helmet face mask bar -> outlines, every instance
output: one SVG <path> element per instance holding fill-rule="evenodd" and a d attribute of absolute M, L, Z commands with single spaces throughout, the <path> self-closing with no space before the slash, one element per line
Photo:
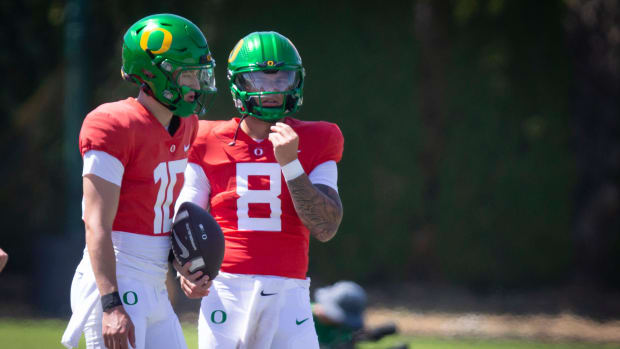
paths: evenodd
<path fill-rule="evenodd" d="M 170 14 L 159 14 L 146 17 L 133 24 L 125 34 L 123 42 L 123 61 L 121 73 L 126 80 L 142 85 L 150 95 L 178 116 L 185 117 L 195 113 L 200 114 L 204 113 L 217 92 L 214 74 L 215 61 L 211 56 L 206 39 L 198 27 L 188 20 L 182 17 Z"/>
<path fill-rule="evenodd" d="M 293 102 L 300 98 L 299 86 L 302 78 L 300 71 L 288 70 L 277 70 L 275 71 L 253 71 L 237 74 L 235 83 L 232 88 L 235 89 L 242 107 L 251 115 L 260 119 L 277 120 L 289 113 L 297 110 L 297 105 Z"/>
<path fill-rule="evenodd" d="M 229 85 L 235 106 L 243 116 L 251 116 L 267 122 L 275 122 L 288 115 L 295 113 L 303 103 L 303 88 L 305 73 L 299 54 L 293 44 L 287 38 L 276 32 L 256 32 L 248 35 L 238 42 L 229 57 L 228 72 Z"/>
<path fill-rule="evenodd" d="M 163 91 L 162 96 L 168 101 L 176 105 L 175 114 L 179 113 L 184 115 L 199 114 L 203 114 L 208 108 L 214 99 L 217 90 L 215 81 L 214 64 L 210 66 L 199 65 L 195 66 L 187 65 L 178 65 L 165 59 L 160 65 L 160 69 L 162 69 L 167 77 L 169 82 L 169 87 Z"/>

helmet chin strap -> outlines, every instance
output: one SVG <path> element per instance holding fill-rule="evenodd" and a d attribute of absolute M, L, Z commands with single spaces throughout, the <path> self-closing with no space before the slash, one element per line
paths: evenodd
<path fill-rule="evenodd" d="M 240 121 L 235 131 L 233 139 L 230 143 L 227 144 L 230 146 L 234 146 L 236 143 L 236 141 L 239 129 L 240 129 L 241 124 L 243 121 L 248 115 L 249 114 L 243 114 L 241 117 Z"/>
<path fill-rule="evenodd" d="M 151 97 L 161 105 L 165 107 L 167 109 L 173 112 L 176 110 L 176 107 L 175 107 L 168 105 L 165 104 L 158 99 L 157 99 L 152 90 L 146 83 L 142 82 L 141 87 L 142 91 L 143 91 L 148 95 Z"/>

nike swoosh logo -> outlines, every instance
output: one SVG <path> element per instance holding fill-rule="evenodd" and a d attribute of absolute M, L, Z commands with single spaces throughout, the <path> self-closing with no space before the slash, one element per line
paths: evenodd
<path fill-rule="evenodd" d="M 173 235 L 178 246 L 180 247 L 181 251 L 180 257 L 182 258 L 186 258 L 189 257 L 189 253 L 188 249 L 184 246 L 178 238 L 176 234 L 173 234 Z"/>
<path fill-rule="evenodd" d="M 186 152 L 189 150 L 190 146 L 189 143 L 188 145 L 186 145 L 183 147 L 185 152 Z"/>
<path fill-rule="evenodd" d="M 265 293 L 262 289 L 260 295 L 263 296 L 268 296 L 275 295 L 278 293 Z"/>
<path fill-rule="evenodd" d="M 300 321 L 296 319 L 296 325 L 298 325 L 298 326 L 302 324 L 306 321 L 310 319 L 308 318 L 306 318 Z"/>

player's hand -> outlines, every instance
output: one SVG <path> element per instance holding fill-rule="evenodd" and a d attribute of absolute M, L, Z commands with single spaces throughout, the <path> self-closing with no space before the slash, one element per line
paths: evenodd
<path fill-rule="evenodd" d="M 208 290 L 212 283 L 208 275 L 203 275 L 202 271 L 198 271 L 190 275 L 189 269 L 191 265 L 191 262 L 187 262 L 181 267 L 176 259 L 172 261 L 175 268 L 181 275 L 180 280 L 180 284 L 182 289 L 188 298 L 201 298 L 208 295 L 209 291 Z"/>
<path fill-rule="evenodd" d="M 189 268 L 191 267 L 191 263 L 189 262 L 185 263 L 182 267 L 175 257 L 172 262 L 173 267 L 182 275 L 184 276 L 188 276 L 190 275 Z M 203 273 L 199 271 L 195 273 Z"/>
<path fill-rule="evenodd" d="M 118 306 L 103 312 L 102 325 L 102 329 L 105 347 L 109 349 L 128 349 L 128 341 L 132 348 L 136 348 L 135 339 L 135 328 L 129 316 L 121 305 Z"/>
<path fill-rule="evenodd" d="M 281 167 L 297 159 L 297 152 L 299 144 L 299 138 L 296 132 L 288 125 L 278 121 L 275 125 L 271 126 L 271 132 L 268 137 L 274 148 L 274 152 L 276 159 Z"/>
<path fill-rule="evenodd" d="M 0 272 L 3 270 L 8 261 L 8 257 L 9 257 L 7 253 L 1 249 L 0 250 Z"/>
<path fill-rule="evenodd" d="M 202 271 L 196 271 L 195 273 L 191 274 L 190 272 L 191 262 L 187 262 L 182 266 L 181 267 L 179 263 L 175 258 L 172 263 L 174 268 L 183 276 L 188 279 L 192 281 L 194 281 L 199 280 L 203 273 Z M 207 278 L 208 280 L 208 276 L 205 275 Z"/>
<path fill-rule="evenodd" d="M 193 281 L 189 279 L 182 276 L 180 278 L 180 284 L 181 288 L 187 297 L 193 299 L 198 299 L 207 296 L 209 293 L 209 289 L 211 286 L 212 282 L 206 274 L 205 276 Z"/>

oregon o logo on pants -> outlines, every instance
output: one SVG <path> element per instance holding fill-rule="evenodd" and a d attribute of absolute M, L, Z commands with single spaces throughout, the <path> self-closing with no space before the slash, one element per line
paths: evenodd
<path fill-rule="evenodd" d="M 221 310 L 216 310 L 212 312 L 211 317 L 211 321 L 216 324 L 220 324 L 225 322 L 227 318 L 227 313 Z M 219 318 L 219 322 L 217 319 L 216 321 L 216 314 L 217 314 L 219 313 L 222 315 L 218 316 L 217 317 Z"/>
<path fill-rule="evenodd" d="M 123 294 L 123 302 L 128 305 L 134 305 L 138 302 L 138 298 L 137 294 L 133 291 L 128 291 Z M 132 295 L 132 297 L 129 296 Z M 130 301 L 131 299 L 131 303 Z"/>

